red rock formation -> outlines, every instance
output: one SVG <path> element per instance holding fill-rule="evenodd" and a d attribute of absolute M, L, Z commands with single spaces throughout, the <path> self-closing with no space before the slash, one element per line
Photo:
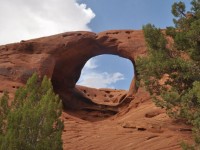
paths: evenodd
<path fill-rule="evenodd" d="M 179 123 L 175 122 L 168 118 L 164 111 L 156 107 L 151 101 L 148 93 L 139 88 L 138 92 L 135 83 L 135 77 L 132 81 L 129 91 L 125 91 L 108 89 L 94 89 L 75 85 L 78 80 L 82 69 L 86 62 L 92 57 L 103 54 L 112 54 L 129 59 L 133 63 L 133 67 L 137 70 L 137 66 L 135 66 L 135 60 L 138 56 L 142 56 L 146 55 L 146 48 L 144 38 L 142 31 L 126 30 L 115 31 L 108 31 L 97 34 L 90 32 L 70 32 L 21 42 L 17 43 L 0 46 L 0 96 L 5 89 L 10 92 L 11 98 L 17 88 L 23 85 L 33 72 L 37 72 L 41 77 L 45 75 L 51 77 L 55 92 L 59 94 L 63 101 L 66 108 L 62 116 L 65 126 L 62 137 L 64 145 L 64 149 L 80 150 L 121 149 L 125 150 L 134 149 L 140 150 L 147 149 L 151 150 L 160 149 L 170 150 L 180 149 L 180 141 L 184 139 L 190 139 L 191 133 L 190 128 Z"/>
<path fill-rule="evenodd" d="M 181 122 L 172 120 L 168 117 L 164 111 L 156 107 L 150 99 L 149 94 L 143 90 L 139 89 L 134 98 L 127 106 L 121 109 L 119 113 L 113 116 L 112 114 L 102 112 L 102 113 L 95 111 L 76 111 L 76 113 L 64 112 L 63 113 L 64 124 L 65 126 L 62 137 L 63 139 L 63 146 L 64 150 L 131 150 L 181 150 L 180 143 L 184 140 L 191 141 L 191 128 L 185 125 Z M 85 89 L 88 91 L 90 89 Z M 106 117 L 110 116 L 110 118 Z"/>
<path fill-rule="evenodd" d="M 88 103 L 93 104 L 91 100 L 83 93 L 80 93 L 75 86 L 80 76 L 82 69 L 87 61 L 91 58 L 98 55 L 105 54 L 111 54 L 120 56 L 128 59 L 132 62 L 134 68 L 134 62 L 137 57 L 146 54 L 146 49 L 142 31 L 126 30 L 115 31 L 108 31 L 97 34 L 89 32 L 69 32 L 57 35 L 26 41 L 22 41 L 18 43 L 0 46 L 0 80 L 5 82 L 10 81 L 8 83 L 15 82 L 12 84 L 25 83 L 29 76 L 30 77 L 33 72 L 38 72 L 40 76 L 46 75 L 52 78 L 54 89 L 61 97 L 66 107 L 78 107 L 77 103 L 82 103 L 83 99 Z M 128 91 L 127 96 L 132 96 L 135 91 L 136 93 L 135 81 L 133 80 L 130 86 L 129 93 Z M 9 92 L 13 92 L 11 87 L 6 87 Z M 6 86 L 0 86 L 1 92 Z"/>

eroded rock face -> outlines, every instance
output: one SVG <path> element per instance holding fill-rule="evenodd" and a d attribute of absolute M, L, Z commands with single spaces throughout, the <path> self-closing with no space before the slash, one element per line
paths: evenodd
<path fill-rule="evenodd" d="M 2 84 L 0 86 L 0 91 L 7 90 L 12 93 L 31 76 L 33 72 L 37 72 L 41 76 L 47 75 L 47 76 L 51 77 L 54 89 L 61 97 L 65 105 L 72 107 L 78 107 L 77 103 L 82 103 L 84 98 L 84 103 L 93 105 L 94 104 L 92 100 L 86 94 L 82 92 L 75 86 L 80 76 L 82 69 L 87 61 L 91 58 L 98 55 L 105 54 L 111 54 L 120 56 L 129 59 L 133 64 L 133 68 L 135 60 L 138 56 L 142 56 L 146 54 L 146 50 L 145 43 L 142 31 L 126 30 L 119 30 L 114 31 L 107 31 L 97 34 L 90 32 L 69 32 L 61 34 L 26 41 L 22 41 L 19 43 L 4 45 L 0 46 L 0 80 Z M 130 85 L 129 91 L 124 98 L 128 96 L 132 96 L 135 91 L 136 93 L 135 83 L 134 79 Z M 67 104 L 70 102 L 70 105 Z"/>
<path fill-rule="evenodd" d="M 0 46 L 0 97 L 4 90 L 9 91 L 11 98 L 18 87 L 23 85 L 33 72 L 37 72 L 41 77 L 45 75 L 51 77 L 55 91 L 59 94 L 63 101 L 66 108 L 74 108 L 63 110 L 62 118 L 64 121 L 64 129 L 62 134 L 63 146 L 63 150 L 76 149 L 86 150 L 91 149 L 104 150 L 109 148 L 114 149 L 123 149 L 127 150 L 134 149 L 138 150 L 153 149 L 177 150 L 181 149 L 180 142 L 184 140 L 191 141 L 191 128 L 179 122 L 175 122 L 169 118 L 163 110 L 157 108 L 150 99 L 150 95 L 144 89 L 138 88 L 136 95 L 135 80 L 132 80 L 129 91 L 116 90 L 112 89 L 95 89 L 76 85 L 83 67 L 87 60 L 95 56 L 103 54 L 114 54 L 131 60 L 133 64 L 137 57 L 146 55 L 146 48 L 144 38 L 142 31 L 122 30 L 118 31 L 107 31 L 97 34 L 89 32 L 70 32 L 52 36 Z M 165 79 L 163 79 L 160 84 L 164 83 Z M 134 66 L 136 71 L 138 66 Z"/>

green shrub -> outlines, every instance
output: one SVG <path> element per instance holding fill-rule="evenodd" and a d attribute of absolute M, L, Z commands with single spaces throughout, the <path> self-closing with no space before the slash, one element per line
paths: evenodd
<path fill-rule="evenodd" d="M 0 104 L 1 111 L 4 115 L 4 117 L 0 119 L 7 123 L 4 124 L 0 123 L 2 131 L 0 135 L 0 149 L 5 150 L 5 149 L 10 150 L 57 150 L 62 149 L 62 143 L 61 136 L 63 127 L 63 123 L 59 118 L 61 114 L 62 110 L 62 105 L 61 101 L 57 95 L 53 92 L 53 88 L 50 80 L 46 77 L 43 78 L 42 82 L 39 82 L 36 74 L 34 74 L 27 82 L 26 86 L 19 89 L 16 92 L 14 100 L 12 104 L 8 110 L 8 100 L 9 98 L 6 92 L 1 99 Z"/>
<path fill-rule="evenodd" d="M 138 58 L 136 61 L 139 82 L 140 80 L 141 86 L 145 86 L 150 93 L 155 104 L 160 107 L 166 109 L 168 115 L 175 119 L 180 119 L 184 121 L 188 124 L 192 125 L 193 134 L 194 138 L 194 143 L 191 145 L 182 142 L 182 149 L 200 149 L 200 32 L 199 28 L 200 14 L 200 0 L 193 0 L 192 5 L 191 12 L 192 10 L 192 15 L 189 19 L 185 13 L 185 6 L 182 2 L 180 3 L 175 3 L 172 8 L 174 14 L 176 18 L 175 23 L 176 28 L 171 27 L 166 30 L 166 34 L 172 37 L 174 41 L 173 49 L 166 49 L 166 40 L 163 40 L 164 36 L 161 31 L 154 26 L 149 24 L 143 27 L 145 38 L 148 46 L 148 50 L 149 55 L 144 58 Z M 190 59 L 186 59 L 180 55 L 183 52 L 190 57 Z M 163 84 L 159 83 L 165 75 L 165 83 Z M 171 53 L 176 53 L 176 55 L 171 55 Z"/>
<path fill-rule="evenodd" d="M 143 25 L 143 29 L 145 37 L 146 40 L 148 45 L 151 49 L 160 50 L 165 49 L 166 45 L 166 41 L 167 43 L 166 39 L 165 39 L 163 34 L 161 34 L 161 30 L 156 28 L 154 25 L 148 24 L 144 26 Z"/>
<path fill-rule="evenodd" d="M 166 30 L 166 35 L 171 36 L 173 39 L 176 35 L 176 29 L 173 27 L 167 27 Z"/>

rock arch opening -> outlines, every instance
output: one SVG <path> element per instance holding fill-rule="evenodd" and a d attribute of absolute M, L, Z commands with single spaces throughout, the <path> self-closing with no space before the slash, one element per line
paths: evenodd
<path fill-rule="evenodd" d="M 54 61 L 51 63 L 55 64 L 49 69 L 51 70 L 50 74 L 55 92 L 60 96 L 63 101 L 65 109 L 82 110 L 89 110 L 110 111 L 114 113 L 118 112 L 123 106 L 133 100 L 133 95 L 137 92 L 137 88 L 135 82 L 136 76 L 136 72 L 135 75 L 131 82 L 130 87 L 126 93 L 120 93 L 121 95 L 116 98 L 109 94 L 109 98 L 113 100 L 114 103 L 104 102 L 98 102 L 93 100 L 84 88 L 76 85 L 77 82 L 80 77 L 82 69 L 88 60 L 96 56 L 107 54 L 118 56 L 130 60 L 136 71 L 135 65 L 135 60 L 138 56 L 145 55 L 145 42 L 140 40 L 143 38 L 143 34 L 133 31 L 122 30 L 124 31 L 113 31 L 105 32 L 97 34 L 85 32 L 76 32 L 63 34 L 59 37 L 63 42 L 59 41 L 57 45 L 52 48 L 56 48 L 57 51 L 51 52 L 51 55 Z M 113 91 L 106 90 L 105 93 L 110 93 Z M 97 95 L 93 93 L 93 97 L 97 97 Z M 135 38 L 128 38 L 133 37 Z"/>
<path fill-rule="evenodd" d="M 64 105 L 66 109 L 80 110 L 84 110 L 91 111 L 96 110 L 106 112 L 104 111 L 109 111 L 109 113 L 114 114 L 118 112 L 118 108 L 125 103 L 130 102 L 130 97 L 132 97 L 134 93 L 135 89 L 135 77 L 133 77 L 134 71 L 135 71 L 134 66 L 134 60 L 128 59 L 120 55 L 115 54 L 111 53 L 108 53 L 109 55 L 114 57 L 114 55 L 117 59 L 121 59 L 124 58 L 126 62 L 127 60 L 129 63 L 129 71 L 132 70 L 132 73 L 130 77 L 131 79 L 127 82 L 131 85 L 125 90 L 107 89 L 110 87 L 106 87 L 103 89 L 96 89 L 88 87 L 81 86 L 76 84 L 81 75 L 81 71 L 84 67 L 84 66 L 90 58 L 94 58 L 96 56 L 102 55 L 107 52 L 103 52 L 103 54 L 100 54 L 92 56 L 90 55 L 83 59 L 84 58 L 81 59 L 82 55 L 76 55 L 76 57 L 81 57 L 76 59 L 71 59 L 71 61 L 68 60 L 70 59 L 62 58 L 64 59 L 59 58 L 59 61 L 56 62 L 52 77 L 53 87 L 54 85 L 54 90 L 60 95 L 63 100 Z M 113 75 L 119 79 L 124 79 L 124 78 L 123 74 L 118 72 L 119 73 L 113 74 Z M 75 64 L 68 69 L 63 69 L 70 63 Z M 96 68 L 95 64 L 89 64 L 91 68 Z M 117 65 L 118 68 L 121 65 Z M 122 67 L 126 67 L 128 66 L 124 66 Z"/>
<path fill-rule="evenodd" d="M 0 46 L 0 49 L 3 53 L 11 63 L 6 62 L 2 62 L 1 69 L 1 76 L 2 80 L 10 81 L 24 84 L 28 77 L 30 77 L 33 72 L 37 72 L 41 77 L 46 75 L 51 78 L 54 90 L 60 96 L 63 101 L 65 108 L 72 108 L 78 110 L 82 109 L 111 110 L 115 112 L 129 101 L 129 97 L 133 96 L 137 91 L 134 78 L 131 82 L 131 85 L 126 95 L 119 96 L 119 102 L 114 105 L 108 105 L 98 104 L 87 97 L 76 85 L 81 73 L 81 71 L 87 61 L 93 57 L 104 54 L 110 54 L 119 56 L 130 60 L 135 67 L 134 62 L 137 57 L 147 55 L 146 46 L 143 33 L 142 31 L 128 30 L 113 30 L 99 33 L 85 32 L 84 31 L 70 32 L 40 38 L 7 45 Z M 13 92 L 13 88 L 11 85 L 10 91 Z M 11 55 L 13 57 L 7 57 Z M 104 91 L 108 93 L 110 91 Z"/>
<path fill-rule="evenodd" d="M 130 86 L 131 81 L 134 75 L 134 67 L 131 61 L 125 58 L 124 58 L 114 55 L 103 54 L 98 56 L 93 57 L 87 61 L 83 68 L 81 72 L 81 75 L 77 83 L 77 85 L 85 86 L 99 89 L 104 88 L 115 89 L 128 90 Z"/>

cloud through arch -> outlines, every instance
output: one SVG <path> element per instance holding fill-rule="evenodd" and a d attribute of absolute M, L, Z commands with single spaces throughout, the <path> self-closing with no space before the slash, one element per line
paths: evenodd
<path fill-rule="evenodd" d="M 93 58 L 88 61 L 87 62 L 84 67 L 82 71 L 82 73 L 80 78 L 77 84 L 80 85 L 96 88 L 115 88 L 114 84 L 118 82 L 119 81 L 124 80 L 125 78 L 124 74 L 123 74 L 119 72 L 107 73 L 109 72 L 103 72 L 99 71 L 99 64 L 97 59 L 95 58 Z"/>

